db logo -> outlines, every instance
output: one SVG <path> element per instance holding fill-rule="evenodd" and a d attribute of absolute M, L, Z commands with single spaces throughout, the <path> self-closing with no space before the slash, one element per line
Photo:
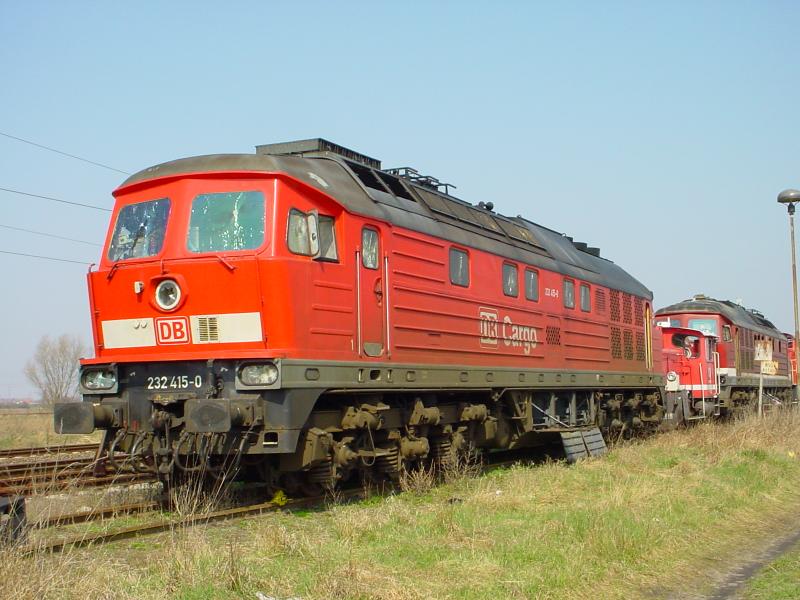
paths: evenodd
<path fill-rule="evenodd" d="M 171 317 L 169 318 L 157 318 L 155 321 L 156 329 L 157 343 L 161 345 L 172 344 L 184 344 L 189 343 L 189 325 L 187 317 Z"/>

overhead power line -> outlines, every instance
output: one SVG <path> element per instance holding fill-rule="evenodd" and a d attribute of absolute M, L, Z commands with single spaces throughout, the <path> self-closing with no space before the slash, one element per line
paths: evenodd
<path fill-rule="evenodd" d="M 99 210 L 107 212 L 111 212 L 111 209 L 106 208 L 94 205 L 85 204 L 56 198 L 42 195 L 35 194 L 7 188 L 0 187 L 1 191 L 48 200 L 65 204 L 77 206 Z"/>
<path fill-rule="evenodd" d="M 40 148 L 56 153 L 93 165 L 117 172 L 126 175 L 130 175 L 130 173 L 110 166 L 75 155 L 47 146 L 28 140 L 2 132 L 0 132 L 0 135 Z"/>
<path fill-rule="evenodd" d="M 48 260 L 53 261 L 69 263 L 85 265 L 90 265 L 92 261 L 79 261 L 52 257 L 39 255 L 30 254 L 14 252 L 10 251 L 0 250 L 0 253 L 5 254 L 26 257 Z"/>
<path fill-rule="evenodd" d="M 0 224 L 0 228 L 24 232 L 43 236 L 63 240 L 95 246 L 101 246 L 101 244 L 62 236 L 28 229 Z"/>

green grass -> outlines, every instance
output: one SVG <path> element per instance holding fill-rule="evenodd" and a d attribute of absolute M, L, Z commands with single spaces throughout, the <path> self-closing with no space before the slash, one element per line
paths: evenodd
<path fill-rule="evenodd" d="M 749 584 L 743 596 L 745 600 L 795 600 L 800 598 L 800 547 L 782 557 L 763 569 Z"/>
<path fill-rule="evenodd" d="M 561 463 L 497 470 L 480 477 L 460 477 L 446 485 L 352 504 L 332 506 L 329 510 L 270 514 L 221 526 L 180 528 L 161 537 L 73 551 L 64 556 L 0 560 L 0 597 L 14 597 L 13 591 L 25 591 L 19 597 L 79 598 L 103 595 L 112 588 L 116 598 L 253 598 L 257 592 L 280 598 L 460 598 L 497 600 L 501 598 L 621 598 L 656 597 L 701 589 L 710 580 L 706 571 L 724 568 L 770 531 L 786 531 L 787 523 L 800 528 L 800 520 L 789 521 L 800 498 L 800 416 L 790 414 L 726 425 L 706 425 L 619 447 L 608 457 L 571 466 Z"/>

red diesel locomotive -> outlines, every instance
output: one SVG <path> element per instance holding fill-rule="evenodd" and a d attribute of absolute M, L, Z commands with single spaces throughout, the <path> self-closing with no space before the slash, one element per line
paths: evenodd
<path fill-rule="evenodd" d="M 465 449 L 516 448 L 577 437 L 584 452 L 602 448 L 599 430 L 622 432 L 660 425 L 664 414 L 661 336 L 652 329 L 652 292 L 597 250 L 520 217 L 512 218 L 495 213 L 491 203 L 472 205 L 447 194 L 447 186 L 412 169 L 381 170 L 380 162 L 321 139 L 258 147 L 255 155 L 215 155 L 183 159 L 154 166 L 133 175 L 114 192 L 116 202 L 99 267 L 87 275 L 96 357 L 81 362 L 82 403 L 56 405 L 55 429 L 66 434 L 105 430 L 105 448 L 128 450 L 138 467 L 167 474 L 176 469 L 223 469 L 226 461 L 253 468 L 275 485 L 314 487 L 359 473 L 392 477 L 414 462 L 446 463 Z"/>
<path fill-rule="evenodd" d="M 696 363 L 685 375 L 665 364 L 667 376 L 667 390 L 671 390 L 670 379 L 680 384 L 687 377 L 686 383 L 695 391 L 702 390 L 714 398 L 714 413 L 727 415 L 739 410 L 750 409 L 757 398 L 760 382 L 760 364 L 755 358 L 755 345 L 760 340 L 767 343 L 772 350 L 772 360 L 777 363 L 777 373 L 763 376 L 763 389 L 769 403 L 781 404 L 793 402 L 793 373 L 794 349 L 790 337 L 781 332 L 759 312 L 730 301 L 721 301 L 702 295 L 696 295 L 691 299 L 659 309 L 656 313 L 656 319 L 664 328 L 665 335 L 674 328 L 686 328 L 699 331 L 694 336 L 698 343 L 716 347 L 715 369 L 710 368 L 710 363 L 702 367 L 703 379 L 698 371 Z M 706 361 L 711 359 L 708 349 L 701 349 Z M 665 339 L 664 348 L 669 347 Z"/>

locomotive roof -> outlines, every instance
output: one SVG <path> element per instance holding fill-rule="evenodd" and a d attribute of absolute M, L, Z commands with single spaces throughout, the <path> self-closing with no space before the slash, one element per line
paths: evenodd
<path fill-rule="evenodd" d="M 494 253 L 507 258 L 561 273 L 652 300 L 652 293 L 640 282 L 614 263 L 599 256 L 599 250 L 572 240 L 564 235 L 520 217 L 506 217 L 481 206 L 477 207 L 427 185 L 375 168 L 364 162 L 349 160 L 334 152 L 322 151 L 311 155 L 239 154 L 221 154 L 184 158 L 152 166 L 130 176 L 118 190 L 156 178 L 203 172 L 283 172 L 332 197 L 350 212 L 383 220 L 413 230 L 446 239 L 457 244 Z"/>
<path fill-rule="evenodd" d="M 681 313 L 697 313 L 720 314 L 733 323 L 738 326 L 746 328 L 768 336 L 782 339 L 786 336 L 776 328 L 770 321 L 760 314 L 731 301 L 714 299 L 709 297 L 698 295 L 693 298 L 656 310 L 656 316 L 661 315 Z"/>

